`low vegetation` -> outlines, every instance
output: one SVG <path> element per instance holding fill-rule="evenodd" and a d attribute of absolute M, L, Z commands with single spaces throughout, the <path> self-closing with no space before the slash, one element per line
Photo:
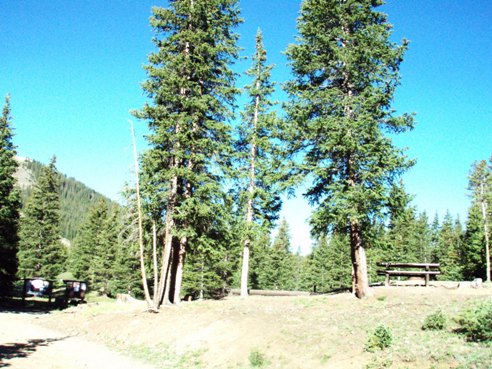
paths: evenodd
<path fill-rule="evenodd" d="M 184 303 L 179 307 L 165 307 L 157 314 L 147 313 L 143 302 L 117 303 L 110 299 L 104 299 L 42 316 L 35 321 L 54 328 L 101 342 L 124 353 L 153 364 L 158 368 L 211 368 L 222 369 L 275 368 L 402 368 L 410 369 L 489 368 L 492 364 L 492 351 L 489 343 L 471 341 L 459 330 L 463 328 L 458 318 L 474 316 L 475 321 L 481 324 L 486 321 L 481 312 L 487 311 L 492 290 L 488 287 L 481 289 L 449 289 L 442 287 L 381 287 L 374 289 L 374 297 L 358 301 L 349 293 L 319 296 L 275 297 L 252 296 L 245 300 L 234 296 L 220 301 L 207 300 Z M 447 321 L 447 328 L 439 330 L 421 328 L 430 317 L 443 315 Z M 440 313 L 436 315 L 436 307 L 440 307 Z M 166 326 L 166 334 L 161 333 Z M 441 320 L 435 317 L 432 322 Z"/>
<path fill-rule="evenodd" d="M 469 341 L 478 342 L 485 342 L 492 343 L 492 299 L 480 302 L 474 306 L 464 311 L 458 319 L 460 327 L 458 331 L 464 334 Z"/>
<path fill-rule="evenodd" d="M 426 317 L 422 327 L 423 330 L 442 330 L 446 328 L 446 324 L 447 324 L 446 318 L 440 309 L 437 311 L 431 314 Z"/>
<path fill-rule="evenodd" d="M 365 351 L 370 352 L 374 352 L 377 350 L 383 350 L 390 347 L 392 343 L 393 338 L 390 330 L 387 326 L 383 325 L 379 325 L 369 336 L 364 347 Z"/>
<path fill-rule="evenodd" d="M 261 351 L 257 350 L 253 350 L 249 355 L 248 359 L 251 366 L 252 367 L 256 368 L 260 368 L 264 367 L 268 365 L 268 362 L 265 356 Z"/>

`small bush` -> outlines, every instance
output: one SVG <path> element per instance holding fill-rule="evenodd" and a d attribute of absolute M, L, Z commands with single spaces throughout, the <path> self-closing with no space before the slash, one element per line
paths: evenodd
<path fill-rule="evenodd" d="M 378 349 L 382 350 L 391 346 L 392 342 L 392 335 L 390 329 L 384 325 L 379 325 L 374 331 L 368 338 L 365 345 L 365 351 L 372 352 Z"/>
<path fill-rule="evenodd" d="M 466 336 L 469 341 L 480 342 L 492 342 L 492 300 L 486 300 L 467 310 L 465 310 L 457 320 L 460 327 L 458 331 Z"/>
<path fill-rule="evenodd" d="M 252 367 L 262 367 L 267 366 L 268 362 L 264 354 L 257 350 L 253 350 L 249 355 L 249 362 Z"/>
<path fill-rule="evenodd" d="M 424 330 L 442 330 L 446 328 L 446 324 L 447 324 L 446 318 L 440 309 L 434 313 L 427 316 L 424 321 L 422 328 Z"/>

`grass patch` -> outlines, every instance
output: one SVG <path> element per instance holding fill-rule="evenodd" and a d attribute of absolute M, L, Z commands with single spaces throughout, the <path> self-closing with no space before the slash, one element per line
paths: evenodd
<path fill-rule="evenodd" d="M 382 369 L 391 368 L 394 362 L 390 359 L 392 358 L 380 357 L 374 357 L 367 365 L 366 363 L 365 369 Z"/>
<path fill-rule="evenodd" d="M 205 350 L 191 350 L 179 355 L 166 345 L 160 345 L 154 346 L 126 344 L 120 341 L 116 341 L 111 345 L 120 352 L 126 355 L 149 364 L 159 369 L 194 369 L 203 368 L 202 356 Z"/>
<path fill-rule="evenodd" d="M 254 350 L 252 351 L 251 351 L 248 357 L 249 363 L 251 367 L 256 368 L 261 368 L 265 367 L 269 364 L 267 359 L 266 358 L 265 354 L 258 350 Z"/>
<path fill-rule="evenodd" d="M 322 356 L 320 361 L 324 364 L 324 363 L 328 362 L 329 359 L 331 359 L 332 355 L 328 353 L 324 353 Z"/>
<path fill-rule="evenodd" d="M 459 359 L 460 363 L 457 369 L 473 369 L 492 368 L 492 345 L 488 351 L 489 352 L 484 352 L 478 351 L 466 356 L 466 357 Z"/>
<path fill-rule="evenodd" d="M 370 335 L 367 340 L 365 345 L 364 350 L 368 352 L 374 352 L 377 350 L 383 350 L 391 346 L 393 340 L 392 335 L 390 330 L 387 326 L 383 325 L 379 325 Z"/>

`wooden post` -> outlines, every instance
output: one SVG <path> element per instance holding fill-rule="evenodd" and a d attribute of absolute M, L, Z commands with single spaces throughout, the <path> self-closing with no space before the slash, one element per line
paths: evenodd
<path fill-rule="evenodd" d="M 24 279 L 23 287 L 22 296 L 22 301 L 25 302 L 26 295 L 27 291 L 26 284 L 27 286 L 27 279 Z"/>
<path fill-rule="evenodd" d="M 53 286 L 53 282 L 51 281 L 49 281 L 48 291 L 49 299 L 49 304 L 51 304 L 52 300 L 52 294 Z"/>
<path fill-rule="evenodd" d="M 429 284 L 429 282 L 430 276 L 428 272 L 425 276 L 425 286 L 426 288 Z M 431 269 L 430 268 L 427 264 L 425 267 L 425 271 L 427 272 Z"/>
<path fill-rule="evenodd" d="M 385 284 L 385 286 L 389 287 L 390 285 L 390 277 L 389 273 L 386 273 Z"/>

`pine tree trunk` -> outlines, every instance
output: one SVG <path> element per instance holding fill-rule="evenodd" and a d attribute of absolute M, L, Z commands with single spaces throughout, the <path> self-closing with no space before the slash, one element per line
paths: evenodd
<path fill-rule="evenodd" d="M 204 258 L 202 255 L 201 266 L 200 282 L 199 299 L 199 300 L 203 300 L 204 296 Z"/>
<path fill-rule="evenodd" d="M 242 262 L 241 285 L 241 297 L 244 298 L 248 297 L 248 284 L 249 270 L 250 248 L 251 241 L 250 238 L 250 234 L 253 216 L 253 204 L 254 184 L 255 152 L 256 148 L 253 142 L 251 151 L 250 174 L 249 197 L 247 205 L 247 214 L 246 219 L 247 231 L 248 233 L 244 242 L 243 255 Z"/>
<path fill-rule="evenodd" d="M 166 290 L 169 290 L 169 281 L 171 252 L 173 239 L 172 230 L 174 226 L 174 221 L 173 217 L 177 193 L 177 184 L 178 180 L 176 176 L 171 179 L 166 212 L 165 232 L 164 241 L 164 246 L 161 259 L 161 268 L 159 284 L 158 298 L 154 305 L 157 310 L 162 303 L 170 303 L 169 299 L 169 295 Z"/>
<path fill-rule="evenodd" d="M 366 254 L 363 245 L 361 234 L 360 227 L 357 221 L 353 220 L 350 223 L 350 235 L 351 251 L 353 271 L 353 291 L 356 297 L 361 298 L 367 297 L 371 295 L 368 278 Z"/>
<path fill-rule="evenodd" d="M 153 221 L 152 226 L 153 233 L 152 254 L 153 261 L 154 277 L 153 285 L 154 291 L 153 295 L 154 305 L 158 298 L 158 285 L 159 281 L 158 276 L 158 271 L 157 250 L 157 237 L 156 226 L 155 221 Z"/>
<path fill-rule="evenodd" d="M 243 253 L 242 264 L 241 285 L 241 292 L 240 297 L 244 298 L 248 297 L 248 285 L 249 263 L 249 256 L 250 252 L 249 243 L 249 239 L 247 239 L 244 244 Z"/>
<path fill-rule="evenodd" d="M 173 268 L 174 262 L 173 264 L 175 250 L 174 249 L 172 245 L 171 245 L 170 249 L 170 253 L 168 261 L 167 274 L 165 282 L 164 297 L 164 301 L 162 301 L 166 304 L 171 304 L 171 301 L 172 302 L 170 298 L 171 294 L 171 287 L 172 283 L 171 280 L 174 280 L 173 272 Z"/>
<path fill-rule="evenodd" d="M 134 129 L 132 120 L 130 122 L 131 130 L 133 147 L 134 159 L 135 177 L 136 183 L 135 182 L 136 190 L 137 203 L 138 221 L 138 234 L 139 254 L 141 270 L 141 275 L 144 292 L 145 299 L 149 308 L 153 305 L 149 292 L 146 275 L 146 272 L 144 260 L 143 232 L 142 216 L 141 203 L 139 181 L 139 174 L 135 136 Z"/>
<path fill-rule="evenodd" d="M 183 236 L 179 241 L 179 243 L 173 249 L 172 263 L 170 270 L 172 274 L 169 279 L 171 284 L 168 289 L 169 291 L 169 297 L 173 304 L 178 304 L 182 301 L 180 297 L 185 257 L 186 248 L 188 240 L 186 236 Z M 192 194 L 191 184 L 187 180 L 184 190 L 185 198 L 190 198 Z M 189 57 L 190 43 L 186 40 L 184 52 L 185 57 Z M 186 99 L 187 89 L 184 87 L 180 87 L 180 94 L 183 99 Z M 193 170 L 193 162 L 190 158 L 187 164 L 187 166 L 191 173 Z M 193 30 L 191 18 L 191 12 L 188 16 L 189 22 L 188 28 L 191 32 Z M 190 8 L 193 9 L 195 1 L 191 0 L 190 4 Z M 192 132 L 196 131 L 196 123 L 194 120 Z M 182 225 L 184 229 L 187 226 L 186 221 Z M 194 152 L 194 146 L 190 151 Z M 180 164 L 184 164 L 182 161 Z"/>
<path fill-rule="evenodd" d="M 187 242 L 187 237 L 185 236 L 180 239 L 178 250 L 178 254 L 176 260 L 177 261 L 175 274 L 174 289 L 173 300 L 173 304 L 178 305 L 181 301 L 181 289 L 183 276 L 183 272 L 185 259 L 185 253 Z"/>
<path fill-rule="evenodd" d="M 352 290 L 356 297 L 363 298 L 370 295 L 369 285 L 367 271 L 367 263 L 365 251 L 362 240 L 362 233 L 358 220 L 350 220 L 349 228 L 351 249 L 352 269 Z M 356 180 L 352 171 L 354 159 L 348 154 L 347 162 L 346 175 L 349 188 L 353 190 L 356 185 Z M 347 94 L 350 99 L 354 95 L 349 81 L 349 77 L 345 74 L 345 82 L 347 90 Z M 347 118 L 353 119 L 353 111 L 351 106 L 347 105 L 344 110 Z"/>
<path fill-rule="evenodd" d="M 241 280 L 241 297 L 245 299 L 248 295 L 249 260 L 250 254 L 251 237 L 250 232 L 253 219 L 253 199 L 255 188 L 255 178 L 256 142 L 256 133 L 258 122 L 258 112 L 260 100 L 259 94 L 255 96 L 255 105 L 253 121 L 253 131 L 250 155 L 250 171 L 249 196 L 247 206 L 247 214 L 246 221 L 248 232 L 246 239 L 244 242 L 243 256 Z M 261 71 L 257 70 L 257 77 L 256 88 L 259 89 L 260 85 L 259 79 L 261 76 Z"/>
<path fill-rule="evenodd" d="M 486 250 L 486 276 L 487 282 L 491 282 L 491 271 L 490 248 L 490 237 L 488 219 L 487 215 L 488 205 L 486 199 L 485 188 L 485 184 L 481 182 L 481 206 L 483 222 L 485 240 L 486 242 L 485 246 Z"/>

